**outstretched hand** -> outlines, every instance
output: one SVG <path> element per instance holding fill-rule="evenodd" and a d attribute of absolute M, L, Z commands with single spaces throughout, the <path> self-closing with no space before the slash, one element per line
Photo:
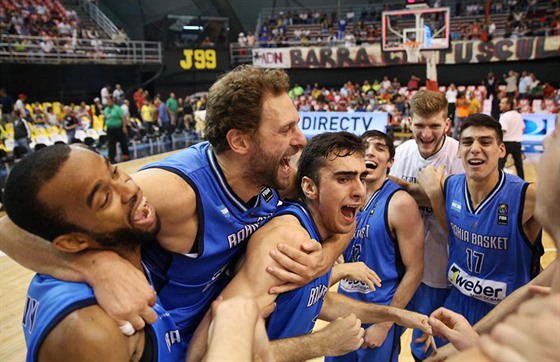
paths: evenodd
<path fill-rule="evenodd" d="M 435 311 L 430 315 L 429 322 L 434 335 L 447 339 L 460 351 L 471 347 L 475 345 L 479 338 L 478 334 L 465 318 L 461 315 L 442 307 Z"/>

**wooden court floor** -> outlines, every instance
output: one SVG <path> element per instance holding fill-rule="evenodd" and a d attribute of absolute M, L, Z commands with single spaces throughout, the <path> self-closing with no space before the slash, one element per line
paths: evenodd
<path fill-rule="evenodd" d="M 26 349 L 21 327 L 21 323 L 27 287 L 33 275 L 32 272 L 20 266 L 8 257 L 1 253 L 0 260 L 0 362 L 20 362 L 25 361 Z M 131 174 L 144 164 L 158 160 L 168 155 L 168 153 L 130 161 L 120 164 L 120 168 Z M 546 252 L 542 260 L 543 267 L 547 265 L 556 258 L 556 249 L 550 237 L 545 234 L 544 243 Z M 398 361 L 405 362 L 413 362 L 409 349 L 410 337 L 408 330 L 402 337 L 402 351 Z M 536 181 L 536 162 L 525 162 L 524 167 L 527 181 Z M 312 361 L 321 361 L 324 359 L 320 358 Z M 321 323 L 316 327 L 321 328 Z"/>

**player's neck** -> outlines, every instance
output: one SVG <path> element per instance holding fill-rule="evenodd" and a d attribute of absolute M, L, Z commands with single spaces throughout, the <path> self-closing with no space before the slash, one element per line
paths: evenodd
<path fill-rule="evenodd" d="M 366 197 L 363 203 L 367 203 L 375 193 L 376 192 L 382 187 L 385 182 L 388 176 L 384 176 L 371 182 L 366 182 Z"/>
<path fill-rule="evenodd" d="M 500 175 L 500 171 L 497 167 L 492 173 L 485 178 L 480 180 L 477 180 L 467 177 L 467 185 L 473 207 L 476 209 L 480 203 L 482 203 L 485 199 L 495 187 L 499 180 Z"/>
<path fill-rule="evenodd" d="M 232 152 L 226 151 L 216 155 L 216 158 L 224 176 L 229 186 L 238 197 L 245 202 L 247 202 L 252 198 L 259 193 L 261 186 L 254 183 L 254 180 L 248 180 L 245 176 L 244 170 L 248 167 Z"/>
<path fill-rule="evenodd" d="M 132 247 L 120 247 L 112 248 L 113 251 L 136 267 L 137 269 L 142 270 L 141 257 L 141 250 L 140 246 L 136 246 Z"/>

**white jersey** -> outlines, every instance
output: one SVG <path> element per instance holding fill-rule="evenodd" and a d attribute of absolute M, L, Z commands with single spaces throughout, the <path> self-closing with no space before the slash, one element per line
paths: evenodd
<path fill-rule="evenodd" d="M 458 156 L 458 141 L 450 137 L 445 137 L 444 144 L 442 148 L 435 154 L 427 158 L 423 158 L 418 151 L 418 147 L 414 139 L 407 141 L 396 148 L 395 161 L 393 166 L 390 171 L 390 175 L 412 183 L 417 183 L 417 176 L 420 170 L 427 166 L 431 165 L 437 167 L 445 165 L 445 174 L 451 174 L 464 173 L 464 168 Z M 431 287 L 436 288 L 446 288 L 450 286 L 446 275 L 446 271 L 448 259 L 448 241 L 444 231 L 439 225 L 435 216 L 431 208 L 421 207 L 420 211 L 424 225 L 425 234 L 424 245 L 424 265 L 423 278 L 422 282 Z"/>

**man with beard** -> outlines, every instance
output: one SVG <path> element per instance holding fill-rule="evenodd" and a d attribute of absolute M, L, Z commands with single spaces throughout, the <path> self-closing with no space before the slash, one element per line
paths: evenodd
<path fill-rule="evenodd" d="M 181 330 L 182 336 L 187 342 L 212 302 L 230 279 L 225 272 L 245 250 L 248 239 L 276 210 L 279 199 L 278 190 L 289 188 L 291 177 L 290 158 L 305 145 L 306 139 L 298 127 L 299 116 L 288 94 L 289 80 L 286 72 L 276 69 L 261 69 L 250 66 L 240 66 L 217 81 L 209 91 L 206 119 L 206 142 L 202 142 L 168 158 L 150 165 L 132 176 L 151 201 L 161 220 L 161 228 L 157 236 L 158 242 L 146 246 L 143 251 L 143 258 L 152 273 L 157 293 Z M 16 238 L 18 232 L 4 219 L 0 234 L 5 241 L 2 247 L 7 254 L 23 264 L 47 273 L 65 273 L 61 279 L 84 280 L 106 294 L 102 296 L 107 302 L 103 306 L 119 319 L 129 320 L 137 329 L 155 318 L 147 306 L 155 296 L 141 284 L 130 285 L 139 278 L 133 276 L 128 286 L 108 276 L 108 270 L 113 270 L 114 275 L 131 274 L 112 255 L 106 256 L 100 253 L 71 260 L 56 258 L 45 243 L 25 237 Z M 324 241 L 322 249 L 319 243 L 307 240 L 296 249 L 283 244 L 270 252 L 279 265 L 269 266 L 265 270 L 288 284 L 271 289 L 276 293 L 302 286 L 329 270 L 334 261 L 346 246 L 346 242 Z M 25 244 L 36 253 L 36 257 L 19 251 Z M 130 295 L 136 296 L 135 289 L 141 289 L 142 304 Z M 40 262 L 44 255 L 49 255 L 49 264 Z M 107 283 L 113 285 L 107 293 Z M 122 270 L 118 274 L 114 270 L 118 267 Z"/>
<path fill-rule="evenodd" d="M 278 296 L 268 293 L 269 288 L 279 282 L 272 275 L 258 272 L 273 261 L 267 252 L 281 242 L 296 247 L 309 237 L 321 241 L 337 234 L 346 234 L 353 231 L 355 220 L 365 194 L 364 179 L 367 173 L 364 161 L 364 144 L 359 136 L 346 132 L 326 133 L 315 136 L 303 150 L 298 163 L 296 182 L 298 186 L 299 200 L 287 201 L 277 209 L 271 220 L 253 234 L 249 243 L 246 256 L 237 274 L 220 295 L 225 299 L 241 296 L 255 299 L 261 308 L 275 301 L 276 308 L 267 321 L 268 337 L 274 340 L 284 338 L 285 346 L 293 349 L 297 345 L 293 336 L 301 336 L 300 341 L 307 341 L 298 350 L 297 360 L 306 360 L 321 356 L 336 356 L 356 350 L 362 345 L 364 331 L 360 326 L 360 318 L 367 323 L 390 321 L 408 327 L 426 329 L 427 317 L 401 309 L 356 301 L 336 293 L 328 293 L 330 271 L 302 287 Z M 353 326 L 334 343 L 325 343 L 324 338 L 313 338 L 322 334 L 323 330 L 310 334 L 318 317 L 335 323 Z M 202 322 L 189 352 L 189 360 L 196 361 L 202 356 L 195 346 L 207 335 L 207 324 Z"/>
<path fill-rule="evenodd" d="M 409 309 L 428 315 L 438 308 L 442 306 L 449 291 L 449 284 L 446 278 L 446 271 L 448 255 L 446 234 L 439 225 L 431 207 L 429 199 L 416 182 L 419 171 L 429 165 L 436 167 L 445 166 L 445 173 L 454 174 L 464 172 L 463 166 L 457 156 L 458 142 L 446 134 L 450 126 L 450 121 L 447 114 L 448 110 L 447 101 L 444 95 L 440 92 L 420 90 L 414 95 L 410 102 L 411 111 L 410 126 L 414 139 L 405 142 L 396 149 L 395 160 L 390 172 L 393 180 L 405 188 L 416 200 L 420 206 L 420 212 L 424 226 L 424 265 L 422 281 L 411 301 Z M 421 337 L 422 333 L 415 329 L 412 340 L 411 351 L 416 360 L 422 360 L 430 354 L 423 352 L 423 346 L 414 342 L 416 338 Z"/>
<path fill-rule="evenodd" d="M 7 179 L 4 205 L 7 213 L 13 222 L 25 230 L 52 242 L 54 248 L 63 254 L 79 253 L 89 249 L 108 249 L 116 253 L 146 274 L 146 279 L 150 280 L 149 273 L 142 264 L 140 256 L 140 244 L 153 240 L 159 229 L 159 221 L 152 206 L 148 204 L 141 191 L 128 175 L 111 166 L 107 160 L 89 149 L 79 146 L 53 145 L 30 155 L 15 166 Z M 23 329 L 28 351 L 27 360 L 85 360 L 93 357 L 99 360 L 130 361 L 145 360 L 154 361 L 183 360 L 186 349 L 180 338 L 178 327 L 158 301 L 153 307 L 158 316 L 157 321 L 134 334 L 124 335 L 127 331 L 119 328 L 118 324 L 98 305 L 91 287 L 84 283 L 71 283 L 40 274 L 36 274 L 29 287 L 23 322 Z"/>

